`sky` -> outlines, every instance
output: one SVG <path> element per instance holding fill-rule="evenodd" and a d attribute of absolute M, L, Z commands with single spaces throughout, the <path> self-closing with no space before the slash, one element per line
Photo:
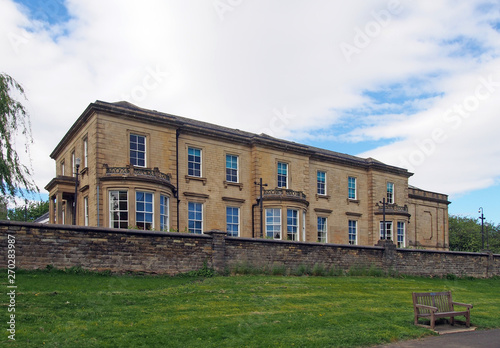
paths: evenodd
<path fill-rule="evenodd" d="M 45 185 L 55 176 L 55 162 L 48 156 L 88 105 L 97 100 L 112 102 L 125 100 L 141 107 L 280 138 L 366 158 L 371 157 L 388 164 L 405 168 L 414 173 L 409 184 L 430 191 L 449 194 L 449 214 L 478 218 L 481 206 L 487 222 L 500 223 L 500 39 L 500 5 L 498 1 L 457 1 L 435 0 L 409 1 L 251 0 L 78 0 L 0 0 L 0 71 L 10 75 L 23 85 L 28 99 L 22 101 L 30 113 L 34 143 L 31 147 L 31 164 L 36 182 L 46 200 Z M 29 158 L 23 151 L 19 151 L 23 162 Z M 24 150 L 20 137 L 17 148 Z"/>

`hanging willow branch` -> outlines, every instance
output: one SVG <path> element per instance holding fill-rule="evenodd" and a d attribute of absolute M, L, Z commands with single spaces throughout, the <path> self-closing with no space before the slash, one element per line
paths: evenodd
<path fill-rule="evenodd" d="M 31 177 L 32 173 L 30 169 L 21 163 L 16 150 L 15 139 L 19 132 L 26 138 L 25 151 L 30 159 L 29 152 L 29 148 L 33 141 L 30 122 L 29 115 L 23 105 L 11 96 L 12 92 L 16 92 L 26 99 L 24 90 L 20 84 L 15 81 L 12 77 L 4 73 L 0 73 L 0 177 L 1 182 L 0 189 L 3 196 L 8 196 L 12 198 L 17 195 L 24 196 L 24 192 L 32 193 L 40 191 Z"/>

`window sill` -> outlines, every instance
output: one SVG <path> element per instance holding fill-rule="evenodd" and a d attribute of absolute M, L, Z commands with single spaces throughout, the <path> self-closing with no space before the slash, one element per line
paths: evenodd
<path fill-rule="evenodd" d="M 232 182 L 224 181 L 223 183 L 225 188 L 228 188 L 229 186 L 238 187 L 241 192 L 243 188 L 243 184 L 241 183 Z"/>
<path fill-rule="evenodd" d="M 360 204 L 360 200 L 354 199 L 352 199 L 348 198 L 347 201 L 348 204 L 355 204 L 359 205 Z"/>
<path fill-rule="evenodd" d="M 316 194 L 316 200 L 323 199 L 325 199 L 329 201 L 331 196 L 329 195 Z"/>
<path fill-rule="evenodd" d="M 186 175 L 185 177 L 186 181 L 186 183 L 189 183 L 191 180 L 196 181 L 200 181 L 204 184 L 202 185 L 206 185 L 207 179 L 207 178 L 202 177 L 198 177 Z"/>

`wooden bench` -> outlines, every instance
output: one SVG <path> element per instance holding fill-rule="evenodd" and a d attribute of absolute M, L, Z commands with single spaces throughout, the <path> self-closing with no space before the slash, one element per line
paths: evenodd
<path fill-rule="evenodd" d="M 451 291 L 447 291 L 445 292 L 437 292 L 413 293 L 413 300 L 415 319 L 415 325 L 426 327 L 430 327 L 425 325 L 421 325 L 417 322 L 419 318 L 429 318 L 431 330 L 435 328 L 435 320 L 438 318 L 450 318 L 451 325 L 455 324 L 454 316 L 465 316 L 466 322 L 466 326 L 470 328 L 470 309 L 473 308 L 473 304 L 468 304 L 453 302 L 452 299 Z M 454 306 L 466 307 L 466 310 L 460 311 L 456 311 Z"/>

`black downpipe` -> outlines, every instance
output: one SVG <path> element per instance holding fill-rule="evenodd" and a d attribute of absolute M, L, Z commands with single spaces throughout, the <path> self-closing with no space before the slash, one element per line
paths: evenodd
<path fill-rule="evenodd" d="M 180 129 L 177 129 L 176 132 L 176 193 L 175 195 L 177 199 L 177 229 L 180 233 L 180 216 L 179 218 L 180 210 L 179 187 L 179 143 Z"/>

